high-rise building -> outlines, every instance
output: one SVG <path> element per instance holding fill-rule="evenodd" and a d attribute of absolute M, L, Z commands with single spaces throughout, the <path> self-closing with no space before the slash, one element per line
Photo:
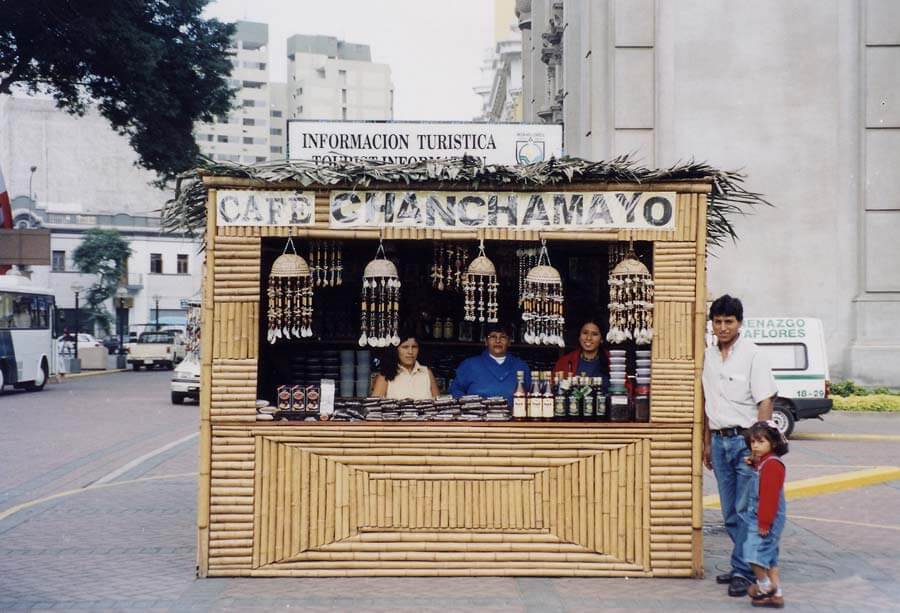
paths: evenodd
<path fill-rule="evenodd" d="M 734 219 L 739 240 L 716 249 L 709 263 L 708 290 L 714 296 L 726 293 L 743 297 L 747 316 L 812 316 L 824 320 L 832 378 L 851 377 L 861 381 L 897 385 L 900 359 L 900 216 L 900 174 L 896 170 L 900 148 L 900 110 L 889 102 L 900 96 L 900 34 L 897 3 L 883 1 L 812 3 L 786 2 L 659 2 L 652 0 L 516 0 L 523 45 L 524 121 L 563 121 L 567 154 L 598 160 L 632 152 L 648 166 L 667 167 L 681 160 L 702 159 L 722 169 L 740 169 L 749 175 L 748 188 L 764 194 L 774 205 Z"/>
<path fill-rule="evenodd" d="M 330 36 L 294 35 L 287 40 L 287 109 L 289 118 L 328 120 L 389 120 L 393 118 L 393 103 L 394 89 L 389 65 L 372 62 L 370 46 L 366 45 L 349 43 Z"/>
<path fill-rule="evenodd" d="M 268 24 L 241 21 L 236 24 L 236 31 L 232 39 L 232 62 L 233 68 L 229 83 L 235 91 L 234 106 L 230 113 L 217 117 L 215 122 L 197 124 L 195 134 L 201 152 L 214 160 L 236 162 L 247 164 L 268 160 L 270 156 L 269 128 L 270 122 L 270 101 Z"/>
<path fill-rule="evenodd" d="M 340 120 L 389 120 L 393 118 L 393 86 L 388 65 L 372 62 L 370 46 L 348 43 L 329 36 L 294 35 L 287 40 L 287 69 L 286 82 L 271 81 L 270 50 L 267 24 L 239 21 L 233 40 L 233 71 L 229 82 L 236 92 L 233 110 L 229 114 L 218 117 L 215 122 L 197 124 L 195 132 L 202 153 L 215 160 L 246 164 L 285 158 L 287 154 L 287 119 Z"/>

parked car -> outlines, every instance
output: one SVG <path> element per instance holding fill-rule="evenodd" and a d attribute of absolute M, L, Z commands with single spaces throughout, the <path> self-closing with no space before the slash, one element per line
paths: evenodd
<path fill-rule="evenodd" d="M 110 355 L 117 354 L 119 347 L 119 341 L 118 337 L 111 337 L 113 336 L 102 339 L 101 343 L 106 347 Z"/>
<path fill-rule="evenodd" d="M 74 354 L 75 338 L 74 334 L 62 335 L 56 339 L 58 353 L 66 355 Z M 99 347 L 104 345 L 100 341 L 90 334 L 86 333 L 78 333 L 78 343 L 79 347 Z"/>
<path fill-rule="evenodd" d="M 200 378 L 200 361 L 193 355 L 189 355 L 180 363 L 174 372 L 171 384 L 171 400 L 173 404 L 183 404 L 186 399 L 191 399 L 199 402 Z"/>
<path fill-rule="evenodd" d="M 127 361 L 136 372 L 143 366 L 148 368 L 159 367 L 171 369 L 185 357 L 184 345 L 176 340 L 174 336 L 169 334 L 153 332 L 145 332 L 140 335 L 137 342 L 128 346 Z"/>

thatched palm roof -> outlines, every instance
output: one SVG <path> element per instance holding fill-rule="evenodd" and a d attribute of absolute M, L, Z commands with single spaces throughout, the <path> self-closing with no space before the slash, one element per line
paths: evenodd
<path fill-rule="evenodd" d="M 692 161 L 677 164 L 667 169 L 648 169 L 637 164 L 627 155 L 609 161 L 593 162 L 576 158 L 553 159 L 530 165 L 510 166 L 486 164 L 479 159 L 468 157 L 426 161 L 410 164 L 394 164 L 377 161 L 363 160 L 326 164 L 303 161 L 282 161 L 262 163 L 249 166 L 203 159 L 198 167 L 180 176 L 177 181 L 175 196 L 163 210 L 163 227 L 168 231 L 202 235 L 205 230 L 206 204 L 206 188 L 202 181 L 203 175 L 261 180 L 276 185 L 280 183 L 298 183 L 303 186 L 340 186 L 355 188 L 382 185 L 440 185 L 441 189 L 487 189 L 514 185 L 525 189 L 556 186 L 576 182 L 634 183 L 710 181 L 712 187 L 708 205 L 707 239 L 710 246 L 720 246 L 728 238 L 735 240 L 737 236 L 729 219 L 738 214 L 746 214 L 756 205 L 772 205 L 759 194 L 743 188 L 744 175 L 731 171 L 721 171 L 705 163 Z"/>

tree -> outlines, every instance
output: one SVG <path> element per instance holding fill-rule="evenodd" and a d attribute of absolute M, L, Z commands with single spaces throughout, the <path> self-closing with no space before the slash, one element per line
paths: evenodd
<path fill-rule="evenodd" d="M 85 233 L 83 242 L 74 250 L 73 259 L 78 271 L 87 274 L 95 274 L 99 276 L 98 281 L 89 288 L 86 294 L 87 309 L 105 333 L 109 333 L 112 317 L 103 305 L 105 301 L 114 296 L 122 278 L 127 272 L 127 261 L 132 252 L 128 243 L 117 230 L 108 230 L 93 228 Z"/>
<path fill-rule="evenodd" d="M 0 0 L 0 94 L 9 94 L 13 85 L 24 86 L 30 92 L 44 91 L 53 95 L 58 107 L 80 116 L 93 103 L 116 131 L 126 136 L 139 157 L 138 164 L 159 174 L 164 180 L 192 167 L 200 151 L 193 137 L 194 124 L 229 112 L 233 93 L 226 82 L 232 67 L 228 50 L 235 25 L 200 17 L 206 0 Z"/>

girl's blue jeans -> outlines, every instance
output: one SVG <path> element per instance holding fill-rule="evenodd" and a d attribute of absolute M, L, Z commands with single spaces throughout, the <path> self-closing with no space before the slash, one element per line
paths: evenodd
<path fill-rule="evenodd" d="M 713 434 L 711 441 L 711 459 L 717 482 L 721 509 L 726 529 L 733 544 L 731 559 L 732 571 L 753 581 L 753 573 L 744 557 L 744 545 L 747 537 L 748 525 L 740 516 L 746 512 L 749 499 L 749 489 L 753 480 L 753 469 L 744 460 L 750 453 L 742 435 L 724 436 Z"/>

